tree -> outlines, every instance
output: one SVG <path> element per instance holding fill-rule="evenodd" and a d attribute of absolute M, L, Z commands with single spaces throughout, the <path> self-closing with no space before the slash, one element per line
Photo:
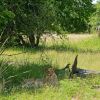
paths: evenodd
<path fill-rule="evenodd" d="M 91 17 L 90 24 L 92 25 L 92 29 L 95 30 L 100 24 L 100 2 L 99 1 L 95 4 L 94 5 L 94 6 L 96 10 L 92 15 Z"/>
<path fill-rule="evenodd" d="M 53 0 L 49 1 L 50 0 L 44 1 L 46 0 L 23 0 L 25 1 L 19 0 L 14 0 L 16 1 L 10 0 L 12 1 L 5 1 L 7 9 L 8 9 L 15 14 L 14 23 L 15 28 L 12 30 L 17 34 L 15 34 L 23 44 L 25 44 L 25 40 L 24 42 L 22 35 L 27 35 L 28 38 L 29 36 L 29 40 L 32 47 L 38 46 L 40 37 L 42 33 L 46 30 L 50 30 L 52 26 L 52 23 L 56 22 L 55 21 L 55 12 L 53 4 Z"/>
<path fill-rule="evenodd" d="M 92 0 L 56 0 L 58 5 L 58 16 L 60 17 L 58 17 L 60 21 L 61 25 L 62 26 L 64 30 L 66 30 L 70 32 L 79 32 L 83 31 L 83 32 L 87 30 L 88 29 L 88 25 L 90 16 L 95 10 L 93 7 Z"/>
<path fill-rule="evenodd" d="M 97 25 L 100 25 L 100 2 L 97 2 L 96 7 L 97 11 L 96 9 L 96 14 L 97 20 L 96 18 Z"/>
<path fill-rule="evenodd" d="M 12 23 L 15 16 L 15 14 L 9 10 L 5 8 L 7 7 L 4 6 L 4 1 L 2 1 L 4 0 L 0 1 L 0 34 L 1 32 L 0 42 L 4 42 L 8 34 L 9 37 L 11 34 L 10 35 L 11 31 L 10 25 L 8 25 L 11 21 Z M 6 37 L 4 34 L 6 30 Z M 9 26 L 9 27 L 8 28 L 8 26 Z"/>
<path fill-rule="evenodd" d="M 23 45 L 25 45 L 25 42 L 23 38 L 23 35 L 26 35 L 29 39 L 30 45 L 33 47 L 35 47 L 39 45 L 39 41 L 42 34 L 44 34 L 45 31 L 56 31 L 57 33 L 61 33 L 61 29 L 62 30 L 70 32 L 78 32 L 87 30 L 88 26 L 89 18 L 92 12 L 94 11 L 92 3 L 92 0 L 9 0 L 3 0 L 2 3 L 3 3 L 2 7 L 4 7 L 3 10 L 5 9 L 12 15 L 10 18 L 11 20 L 5 25 L 3 21 L 4 26 L 8 27 L 4 30 L 6 31 L 2 31 L 6 37 L 6 34 L 11 33 L 11 37 L 10 41 L 12 41 L 12 39 L 16 38 L 15 40 Z"/>

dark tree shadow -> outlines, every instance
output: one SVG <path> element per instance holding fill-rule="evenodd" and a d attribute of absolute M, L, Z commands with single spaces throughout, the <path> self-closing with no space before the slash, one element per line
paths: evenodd
<path fill-rule="evenodd" d="M 35 48 L 29 47 L 31 46 L 27 47 L 20 47 L 22 46 L 18 47 L 10 48 L 13 50 L 18 50 L 16 51 L 21 52 L 17 54 L 29 53 L 27 52 L 32 53 L 37 53 L 45 51 L 54 50 L 58 52 L 67 52 L 68 51 L 72 52 L 85 53 L 89 53 L 87 52 L 92 53 L 96 53 L 100 52 L 100 50 L 96 50 L 88 49 L 77 48 L 76 46 L 74 47 L 70 45 L 65 45 L 61 44 L 63 45 L 55 45 L 47 46 L 39 45 L 39 46 Z M 5 55 L 4 53 L 3 55 Z M 17 55 L 16 53 L 15 55 Z M 11 54 L 10 56 L 12 56 Z M 9 49 L 9 48 L 8 47 L 8 49 Z M 8 55 L 9 57 L 9 54 Z"/>

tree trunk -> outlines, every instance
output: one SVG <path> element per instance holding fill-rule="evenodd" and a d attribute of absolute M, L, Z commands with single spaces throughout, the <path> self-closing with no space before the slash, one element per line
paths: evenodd
<path fill-rule="evenodd" d="M 29 35 L 29 42 L 30 40 L 31 47 L 35 47 L 35 38 L 34 34 L 30 34 L 32 35 Z"/>
<path fill-rule="evenodd" d="M 19 40 L 20 40 L 25 47 L 26 44 L 22 36 L 23 35 L 18 35 Z"/>
<path fill-rule="evenodd" d="M 4 43 L 5 40 L 8 36 L 4 34 L 1 36 L 0 37 L 0 43 Z"/>
<path fill-rule="evenodd" d="M 35 46 L 38 47 L 40 38 L 40 36 L 39 34 L 36 38 L 36 42 Z"/>

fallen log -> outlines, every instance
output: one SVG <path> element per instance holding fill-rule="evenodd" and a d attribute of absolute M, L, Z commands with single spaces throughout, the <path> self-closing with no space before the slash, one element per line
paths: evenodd
<path fill-rule="evenodd" d="M 78 74 L 82 75 L 83 73 L 83 75 L 94 74 L 100 74 L 100 71 L 96 71 L 92 70 L 84 69 L 77 68 L 77 70 L 76 74 Z"/>
<path fill-rule="evenodd" d="M 70 77 L 74 76 L 72 75 L 74 74 L 79 75 L 83 75 L 96 74 L 100 74 L 100 71 L 97 71 L 85 69 L 81 69 L 77 67 L 78 61 L 78 56 L 77 54 L 72 65 L 71 74 L 70 72 Z"/>

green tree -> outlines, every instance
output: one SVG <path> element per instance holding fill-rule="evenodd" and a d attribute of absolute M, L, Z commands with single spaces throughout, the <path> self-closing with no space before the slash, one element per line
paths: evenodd
<path fill-rule="evenodd" d="M 99 1 L 95 4 L 94 5 L 94 6 L 96 10 L 92 15 L 91 18 L 90 23 L 92 26 L 92 30 L 94 31 L 97 27 L 98 26 L 100 25 L 100 2 Z"/>
<path fill-rule="evenodd" d="M 4 42 L 8 34 L 9 37 L 11 34 L 10 35 L 11 31 L 10 33 L 11 29 L 11 28 L 8 27 L 8 24 L 14 20 L 15 14 L 9 10 L 4 6 L 4 1 L 2 1 L 4 0 L 0 1 L 0 30 L 1 36 L 0 34 L 1 38 L 0 36 L 0 42 Z M 7 30 L 6 33 L 6 37 L 4 34 L 6 29 Z M 9 24 L 9 26 L 10 26 L 10 25 Z"/>
<path fill-rule="evenodd" d="M 62 26 L 64 30 L 66 30 L 70 32 L 79 32 L 83 31 L 83 32 L 87 30 L 88 29 L 88 25 L 90 16 L 95 10 L 93 7 L 92 0 L 56 0 L 58 5 L 58 14 L 61 25 Z"/>
<path fill-rule="evenodd" d="M 14 13 L 15 14 L 14 23 L 16 25 L 11 25 L 16 27 L 12 29 L 14 30 L 13 31 L 17 34 L 15 34 L 24 45 L 25 43 L 22 36 L 24 34 L 25 36 L 26 34 L 28 38 L 29 36 L 29 40 L 32 47 L 37 46 L 38 46 L 39 42 L 39 41 L 41 34 L 43 34 L 45 30 L 51 30 L 52 26 L 52 25 L 55 21 L 56 17 L 55 19 L 55 8 L 53 4 L 54 4 L 53 0 L 49 1 L 50 0 L 33 0 L 35 1 L 31 0 L 13 0 L 9 1 L 5 1 L 7 9 L 8 9 Z"/>
<path fill-rule="evenodd" d="M 14 39 L 18 42 L 23 44 L 21 45 L 25 45 L 25 42 L 23 38 L 23 35 L 26 35 L 29 39 L 30 44 L 33 48 L 34 47 L 39 45 L 39 40 L 42 34 L 44 34 L 45 31 L 56 31 L 57 33 L 61 33 L 61 29 L 62 30 L 70 32 L 78 32 L 87 30 L 88 26 L 89 18 L 92 12 L 94 11 L 92 3 L 92 0 L 2 0 L 1 5 L 3 6 L 0 6 L 2 11 L 1 15 L 0 13 L 1 17 L 4 11 L 5 13 L 7 18 L 4 18 L 7 20 L 6 26 L 2 19 L 2 23 L 3 25 L 0 26 L 1 28 L 4 24 L 4 28 L 5 27 L 3 32 L 4 36 L 7 36 L 7 34 L 11 34 L 10 42 L 11 41 L 13 41 Z M 3 37 L 2 39 L 4 39 Z"/>
<path fill-rule="evenodd" d="M 96 7 L 97 11 L 96 9 L 96 17 L 97 17 L 96 21 L 99 26 L 100 24 L 100 0 L 98 3 L 97 1 Z"/>

